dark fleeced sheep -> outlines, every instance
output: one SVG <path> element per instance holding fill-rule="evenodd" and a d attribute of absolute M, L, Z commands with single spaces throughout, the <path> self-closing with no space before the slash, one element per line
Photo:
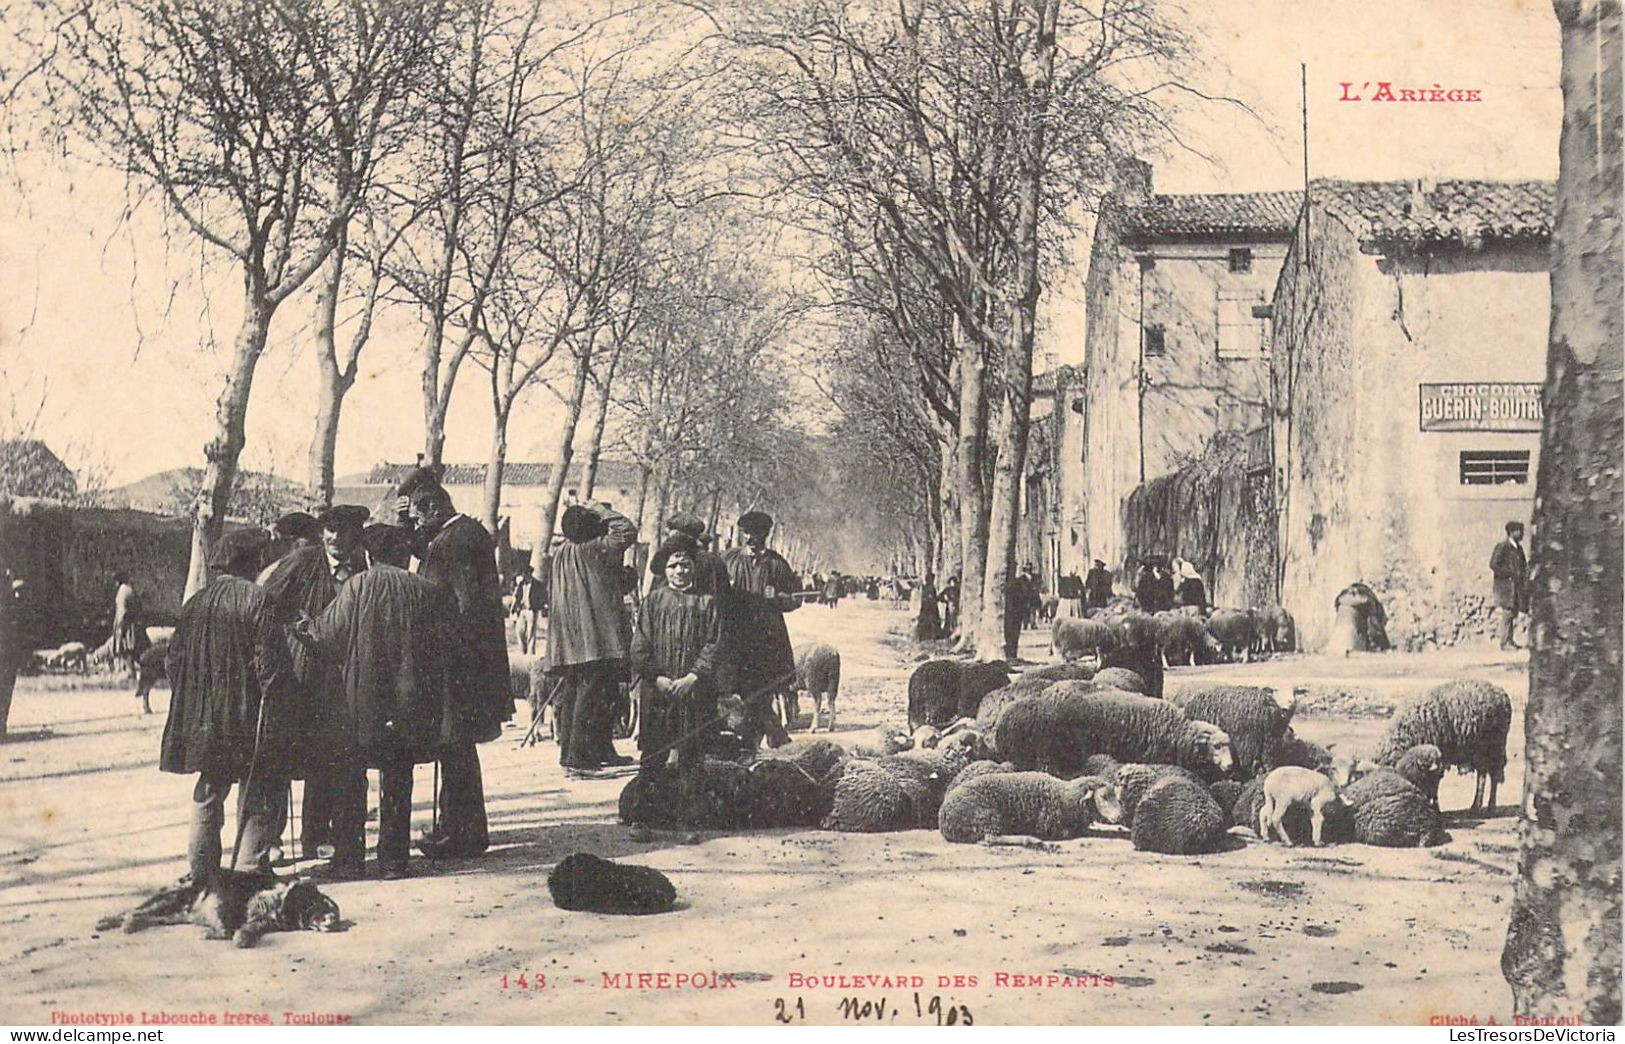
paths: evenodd
<path fill-rule="evenodd" d="M 548 875 L 547 883 L 550 895 L 557 907 L 569 911 L 632 915 L 656 914 L 672 909 L 676 900 L 676 889 L 665 875 L 653 868 L 612 862 L 587 853 L 572 853 L 561 860 Z"/>
<path fill-rule="evenodd" d="M 1170 775 L 1158 780 L 1144 793 L 1135 812 L 1131 836 L 1134 849 L 1169 854 L 1197 854 L 1218 851 L 1223 845 L 1229 823 L 1218 804 L 1205 787 L 1191 779 L 1178 775 Z"/>
<path fill-rule="evenodd" d="M 1348 810 L 1350 823 L 1348 827 L 1334 832 L 1340 839 L 1345 836 L 1361 843 L 1385 847 L 1430 847 L 1448 840 L 1437 811 L 1424 793 L 1398 772 L 1387 768 L 1379 768 L 1352 782 L 1342 790 L 1342 799 Z"/>
<path fill-rule="evenodd" d="M 622 823 L 659 828 L 732 829 L 748 827 L 752 800 L 751 776 L 749 770 L 736 762 L 707 758 L 704 763 L 698 807 L 690 810 L 688 818 L 683 815 L 685 798 L 680 791 L 674 772 L 657 775 L 640 774 L 629 780 L 619 796 L 619 818 Z"/>
<path fill-rule="evenodd" d="M 983 774 L 951 790 L 942 805 L 938 826 L 943 837 L 950 842 L 996 842 L 1002 838 L 1017 836 L 1051 840 L 1066 840 L 1084 835 L 1093 820 L 1094 812 L 1091 797 L 1103 781 L 1088 776 L 1067 782 L 1036 772 Z"/>
<path fill-rule="evenodd" d="M 1159 631 L 1156 619 L 1142 613 L 1135 612 L 1113 618 L 1111 624 L 1117 637 L 1116 646 L 1101 658 L 1101 668 L 1126 668 L 1140 677 L 1145 683 L 1143 691 L 1147 695 L 1159 697 L 1163 695 L 1164 671 L 1158 638 Z"/>
<path fill-rule="evenodd" d="M 1121 762 L 1109 755 L 1103 754 L 1094 754 L 1085 758 L 1082 766 L 1084 775 L 1098 776 L 1105 779 L 1110 780 L 1121 766 Z"/>
<path fill-rule="evenodd" d="M 1224 656 L 1233 662 L 1239 652 L 1243 662 L 1251 662 L 1253 644 L 1256 630 L 1254 615 L 1250 610 L 1222 609 L 1212 612 L 1207 621 L 1207 630 Z"/>
<path fill-rule="evenodd" d="M 1227 685 L 1209 685 L 1181 689 L 1172 700 L 1192 719 L 1212 722 L 1229 735 L 1236 763 L 1236 776 L 1244 780 L 1268 771 L 1279 764 L 1279 750 L 1282 739 L 1290 724 L 1296 699 L 1288 689 L 1281 694 L 1264 687 Z"/>
<path fill-rule="evenodd" d="M 1393 766 L 1414 745 L 1427 744 L 1438 747 L 1444 766 L 1477 773 L 1472 810 L 1484 806 L 1485 781 L 1489 781 L 1488 805 L 1493 809 L 1498 785 L 1504 778 L 1507 739 L 1512 710 L 1509 693 L 1495 684 L 1475 679 L 1462 679 L 1441 684 L 1400 710 L 1392 722 L 1375 759 L 1380 764 Z"/>
<path fill-rule="evenodd" d="M 1426 795 L 1434 808 L 1438 809 L 1438 788 L 1444 772 L 1442 755 L 1438 748 L 1430 744 L 1420 744 L 1411 748 L 1394 763 L 1393 768 Z"/>
<path fill-rule="evenodd" d="M 1236 824 L 1231 814 L 1246 784 L 1232 779 L 1215 781 L 1209 788 L 1210 792 L 1226 816 L 1230 818 L 1231 826 Z"/>
<path fill-rule="evenodd" d="M 1010 684 L 1007 667 L 1002 661 L 979 662 L 939 659 L 921 664 L 910 677 L 908 688 L 908 726 L 911 731 L 921 725 L 943 726 L 963 717 L 976 717 L 984 695 Z"/>
<path fill-rule="evenodd" d="M 975 728 L 996 749 L 996 734 L 998 723 L 1007 709 L 1019 701 L 1037 696 L 1049 689 L 1055 682 L 1045 678 L 1029 678 L 1024 676 L 1015 682 L 989 693 L 982 699 L 975 721 Z"/>
<path fill-rule="evenodd" d="M 1233 763 L 1228 735 L 1212 723 L 1190 720 L 1179 709 L 1159 699 L 1117 692 L 1075 694 L 1054 691 L 1010 706 L 999 723 L 996 746 L 1000 754 L 1024 770 L 1035 769 L 1063 776 L 1076 775 L 1089 754 L 1107 754 L 1123 762 L 1149 762 L 1181 765 L 1205 777 L 1228 773 Z M 1057 690 L 1078 683 L 1058 683 Z"/>
<path fill-rule="evenodd" d="M 790 759 L 771 759 L 763 758 L 750 766 L 749 806 L 746 815 L 748 825 L 754 830 L 787 827 L 813 827 L 819 825 L 832 809 L 833 789 L 821 786 L 820 781 Z"/>
<path fill-rule="evenodd" d="M 1211 663 L 1217 652 L 1217 646 L 1199 618 L 1177 613 L 1168 613 L 1157 616 L 1159 650 L 1166 666 L 1187 666 Z"/>
<path fill-rule="evenodd" d="M 1296 624 L 1290 613 L 1278 605 L 1254 611 L 1255 634 L 1254 649 L 1269 653 L 1294 651 L 1296 647 Z"/>
<path fill-rule="evenodd" d="M 1119 765 L 1107 780 L 1107 784 L 1095 792 L 1095 805 L 1099 817 L 1107 822 L 1120 824 L 1126 827 L 1133 826 L 1136 811 L 1142 799 L 1153 785 L 1164 778 L 1178 776 L 1199 783 L 1199 778 L 1188 770 L 1175 765 L 1138 763 Z"/>
<path fill-rule="evenodd" d="M 1277 750 L 1276 765 L 1294 765 L 1323 771 L 1333 763 L 1334 758 L 1329 749 L 1319 744 L 1304 740 L 1296 735 L 1292 728 L 1288 727 L 1283 736 Z"/>
<path fill-rule="evenodd" d="M 912 795 L 900 778 L 873 761 L 854 759 L 841 764 L 831 799 L 831 811 L 822 824 L 825 829 L 844 832 L 887 832 L 911 829 L 916 820 Z M 924 787 L 915 787 L 922 794 Z"/>

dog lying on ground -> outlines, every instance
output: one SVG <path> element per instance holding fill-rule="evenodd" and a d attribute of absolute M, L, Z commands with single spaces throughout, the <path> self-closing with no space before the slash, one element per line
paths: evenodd
<path fill-rule="evenodd" d="M 232 939 L 239 948 L 254 947 L 262 936 L 271 932 L 307 930 L 325 932 L 342 930 L 338 905 L 307 879 L 282 879 L 269 872 L 247 872 L 221 869 L 202 887 L 188 879 L 163 889 L 130 911 L 98 920 L 96 931 L 108 931 L 119 926 L 127 935 L 156 925 L 193 924 L 203 926 L 205 940 Z"/>

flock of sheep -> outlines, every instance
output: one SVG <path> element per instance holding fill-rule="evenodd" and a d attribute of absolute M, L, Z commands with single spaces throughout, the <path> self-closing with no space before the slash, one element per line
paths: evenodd
<path fill-rule="evenodd" d="M 1185 687 L 1170 701 L 1145 694 L 1145 681 L 1130 670 L 1069 662 L 1009 675 L 1001 664 L 934 659 L 918 666 L 909 681 L 908 732 L 887 732 L 879 749 L 850 751 L 826 739 L 798 742 L 765 754 L 750 765 L 707 760 L 701 805 L 680 816 L 680 796 L 635 778 L 621 794 L 620 817 L 627 823 L 717 829 L 804 827 L 855 832 L 937 829 L 948 842 L 1025 843 L 1081 838 L 1097 823 L 1122 826 L 1138 850 L 1177 854 L 1207 853 L 1242 845 L 1230 829 L 1247 826 L 1265 840 L 1315 844 L 1353 842 L 1393 847 L 1432 845 L 1446 840 L 1438 805 L 1438 783 L 1447 767 L 1478 773 L 1475 809 L 1503 778 L 1512 701 L 1504 690 L 1484 681 L 1462 680 L 1439 685 L 1397 713 L 1381 746 L 1368 759 L 1333 752 L 1293 735 L 1294 697 L 1262 687 L 1227 685 Z"/>

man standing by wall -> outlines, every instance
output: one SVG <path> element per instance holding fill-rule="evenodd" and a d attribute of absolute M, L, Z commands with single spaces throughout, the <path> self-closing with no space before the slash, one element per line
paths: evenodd
<path fill-rule="evenodd" d="M 1527 558 L 1521 545 L 1525 530 L 1521 522 L 1509 521 L 1505 525 L 1506 539 L 1495 546 L 1489 563 L 1493 578 L 1493 595 L 1499 618 L 1498 623 L 1499 646 L 1503 651 L 1518 648 L 1513 641 L 1513 630 L 1518 614 L 1528 611 L 1527 579 L 1528 575 Z"/>

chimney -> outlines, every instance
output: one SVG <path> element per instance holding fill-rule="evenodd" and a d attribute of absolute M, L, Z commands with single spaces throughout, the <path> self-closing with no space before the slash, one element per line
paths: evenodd
<path fill-rule="evenodd" d="M 1135 157 L 1123 157 L 1116 161 L 1114 170 L 1113 191 L 1121 203 L 1131 206 L 1147 203 L 1153 194 L 1152 171 L 1150 163 Z"/>

